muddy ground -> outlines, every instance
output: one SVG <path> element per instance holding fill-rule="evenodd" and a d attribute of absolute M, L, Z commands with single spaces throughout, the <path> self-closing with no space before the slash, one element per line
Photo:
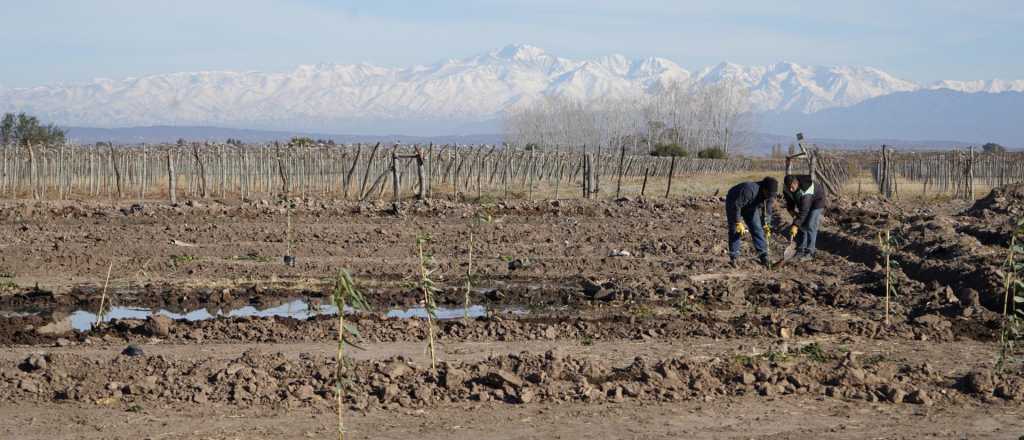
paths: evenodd
<path fill-rule="evenodd" d="M 311 200 L 294 203 L 207 200 L 173 207 L 158 203 L 112 206 L 89 202 L 5 203 L 0 208 L 0 394 L 3 438 L 331 438 L 334 434 L 336 318 L 328 309 L 333 276 L 340 267 L 350 271 L 375 311 L 346 317 L 360 332 L 343 390 L 350 431 L 357 438 L 575 438 L 603 433 L 613 438 L 964 438 L 1016 438 L 1024 433 L 1020 416 L 1024 387 L 1017 351 L 1010 351 L 999 369 L 1003 271 L 1014 216 L 1021 211 L 1021 190 L 1002 189 L 972 206 L 891 204 L 880 200 L 837 201 L 827 215 L 816 260 L 765 269 L 748 260 L 738 269 L 727 268 L 724 213 L 720 199 L 512 202 L 480 206 L 439 200 L 409 205 L 399 217 L 387 206 Z M 398 313 L 423 306 L 415 285 L 420 268 L 415 243 L 427 233 L 427 260 L 449 318 L 437 323 L 438 365 L 426 353 L 427 323 Z M 893 295 L 887 317 L 880 231 L 894 236 Z M 474 243 L 469 301 L 476 313 L 463 319 L 470 243 Z M 133 314 L 93 322 L 101 303 Z M 772 251 L 778 256 L 787 242 L 776 239 Z M 281 262 L 289 253 L 297 258 L 294 268 Z"/>

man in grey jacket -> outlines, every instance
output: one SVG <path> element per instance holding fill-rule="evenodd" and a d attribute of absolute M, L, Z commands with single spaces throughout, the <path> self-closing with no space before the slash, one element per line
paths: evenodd
<path fill-rule="evenodd" d="M 740 253 L 742 236 L 749 232 L 751 236 L 760 264 L 768 266 L 767 243 L 765 238 L 764 219 L 772 219 L 772 205 L 778 192 L 778 181 L 771 177 L 765 177 L 762 181 L 741 183 L 731 188 L 726 195 L 726 215 L 728 224 L 729 253 L 731 266 L 737 267 Z"/>
<path fill-rule="evenodd" d="M 827 197 L 824 189 L 817 189 L 809 175 L 787 175 L 784 179 L 783 197 L 786 203 L 786 208 L 794 219 L 789 229 L 789 238 L 797 242 L 797 256 L 803 259 L 813 259 L 816 251 L 816 238 L 824 210 L 828 204 Z"/>

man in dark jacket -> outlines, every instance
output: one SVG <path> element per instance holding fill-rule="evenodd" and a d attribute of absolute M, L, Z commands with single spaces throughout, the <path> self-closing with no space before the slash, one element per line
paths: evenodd
<path fill-rule="evenodd" d="M 793 222 L 789 228 L 789 238 L 797 242 L 797 255 L 802 258 L 809 259 L 814 257 L 816 250 L 816 238 L 824 210 L 827 206 L 827 198 L 824 190 L 815 187 L 809 175 L 787 175 L 784 179 L 784 186 L 783 195 L 787 209 L 793 218 Z"/>
<path fill-rule="evenodd" d="M 771 177 L 765 177 L 762 181 L 740 183 L 729 190 L 726 197 L 726 213 L 728 224 L 728 231 L 730 264 L 737 268 L 741 245 L 741 237 L 749 231 L 761 265 L 768 265 L 767 252 L 767 244 L 765 238 L 764 219 L 772 219 L 772 204 L 778 191 L 778 181 Z"/>

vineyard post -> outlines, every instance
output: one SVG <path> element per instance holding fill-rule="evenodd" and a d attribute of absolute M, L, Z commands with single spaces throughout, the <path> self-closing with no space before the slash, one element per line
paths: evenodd
<path fill-rule="evenodd" d="M 176 174 L 174 160 L 172 151 L 169 149 L 167 152 L 168 185 L 170 201 L 172 205 L 177 205 L 176 188 Z"/>

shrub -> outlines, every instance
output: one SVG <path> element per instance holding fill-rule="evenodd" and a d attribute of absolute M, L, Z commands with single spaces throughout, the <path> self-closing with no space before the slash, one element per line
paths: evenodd
<path fill-rule="evenodd" d="M 728 156 L 726 152 L 720 148 L 709 148 L 698 151 L 698 158 L 707 159 L 726 159 Z"/>
<path fill-rule="evenodd" d="M 1007 151 L 1005 147 L 999 144 L 990 142 L 983 145 L 982 150 L 987 153 L 1002 153 Z"/>
<path fill-rule="evenodd" d="M 685 157 L 689 154 L 679 144 L 673 143 L 659 143 L 654 145 L 654 147 L 651 152 L 651 156 L 662 157 L 670 157 L 674 156 L 679 157 Z"/>

